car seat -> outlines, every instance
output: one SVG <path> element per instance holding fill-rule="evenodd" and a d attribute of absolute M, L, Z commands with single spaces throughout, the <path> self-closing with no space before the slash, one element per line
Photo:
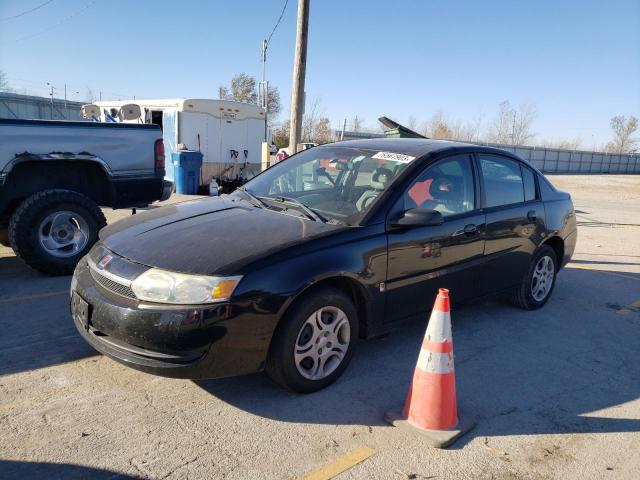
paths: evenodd
<path fill-rule="evenodd" d="M 379 167 L 372 172 L 370 183 L 371 188 L 365 191 L 356 202 L 356 207 L 358 211 L 362 211 L 369 207 L 373 201 L 377 198 L 382 191 L 384 191 L 391 182 L 393 178 L 393 173 L 390 169 Z"/>

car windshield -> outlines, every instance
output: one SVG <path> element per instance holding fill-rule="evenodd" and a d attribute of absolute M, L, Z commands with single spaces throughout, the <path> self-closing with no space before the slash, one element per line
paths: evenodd
<path fill-rule="evenodd" d="M 336 146 L 324 146 L 305 150 L 277 164 L 250 181 L 242 189 L 260 201 L 265 207 L 280 210 L 295 210 L 314 220 L 347 225 L 357 225 L 371 209 L 381 195 L 414 157 L 390 152 L 384 152 Z"/>

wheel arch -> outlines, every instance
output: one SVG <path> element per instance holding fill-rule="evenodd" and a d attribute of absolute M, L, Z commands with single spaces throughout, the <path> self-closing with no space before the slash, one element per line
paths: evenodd
<path fill-rule="evenodd" d="M 555 252 L 558 263 L 558 269 L 562 268 L 564 261 L 564 256 L 565 248 L 564 241 L 559 235 L 554 235 L 542 241 L 541 245 L 547 245 L 551 247 Z"/>
<path fill-rule="evenodd" d="M 9 163 L 8 168 L 4 173 L 3 194 L 0 200 L 0 212 L 11 213 L 26 198 L 40 191 L 51 189 L 65 189 L 79 192 L 100 205 L 111 205 L 113 197 L 113 187 L 111 181 L 111 171 L 101 158 L 90 155 L 51 154 L 45 155 L 37 155 L 25 153 L 17 156 Z"/>
<path fill-rule="evenodd" d="M 282 319 L 293 306 L 307 295 L 318 289 L 325 287 L 333 288 L 346 294 L 354 304 L 358 315 L 358 338 L 366 338 L 368 333 L 369 321 L 371 317 L 366 289 L 362 284 L 355 279 L 345 275 L 336 274 L 323 277 L 307 284 L 298 290 L 283 307 L 271 341 L 272 343 Z"/>

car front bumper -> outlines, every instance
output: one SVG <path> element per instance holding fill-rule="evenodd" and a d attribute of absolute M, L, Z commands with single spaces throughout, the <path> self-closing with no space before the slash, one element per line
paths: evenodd
<path fill-rule="evenodd" d="M 179 306 L 147 304 L 116 294 L 95 281 L 85 257 L 76 267 L 70 292 L 73 300 L 76 295 L 86 303 L 88 311 L 84 319 L 74 301 L 70 302 L 72 318 L 81 336 L 98 351 L 130 367 L 150 373 L 167 377 L 199 379 L 224 377 L 257 372 L 264 368 L 269 345 L 277 320 L 277 314 L 265 308 L 259 299 L 201 306 Z"/>

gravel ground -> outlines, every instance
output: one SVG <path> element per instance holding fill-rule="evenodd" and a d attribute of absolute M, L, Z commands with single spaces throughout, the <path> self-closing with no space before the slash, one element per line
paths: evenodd
<path fill-rule="evenodd" d="M 67 310 L 69 277 L 51 279 L 25 267 L 7 248 L 0 251 L 0 478 L 238 478 L 296 478 L 365 445 L 375 450 L 374 455 L 338 476 L 342 479 L 380 478 L 527 479 L 640 478 L 640 363 L 640 309 L 624 308 L 640 299 L 640 176 L 552 176 L 552 183 L 572 194 L 578 212 L 579 242 L 573 262 L 560 274 L 553 297 L 541 311 L 523 312 L 501 302 L 489 301 L 453 310 L 458 398 L 463 416 L 477 419 L 477 427 L 448 450 L 427 449 L 421 439 L 383 423 L 383 412 L 401 406 L 415 363 L 426 321 L 377 340 L 361 342 L 348 371 L 334 386 L 312 395 L 297 395 L 280 390 L 262 374 L 222 380 L 197 382 L 161 378 L 134 371 L 96 354 L 76 333 Z M 131 213 L 107 211 L 109 222 Z"/>

